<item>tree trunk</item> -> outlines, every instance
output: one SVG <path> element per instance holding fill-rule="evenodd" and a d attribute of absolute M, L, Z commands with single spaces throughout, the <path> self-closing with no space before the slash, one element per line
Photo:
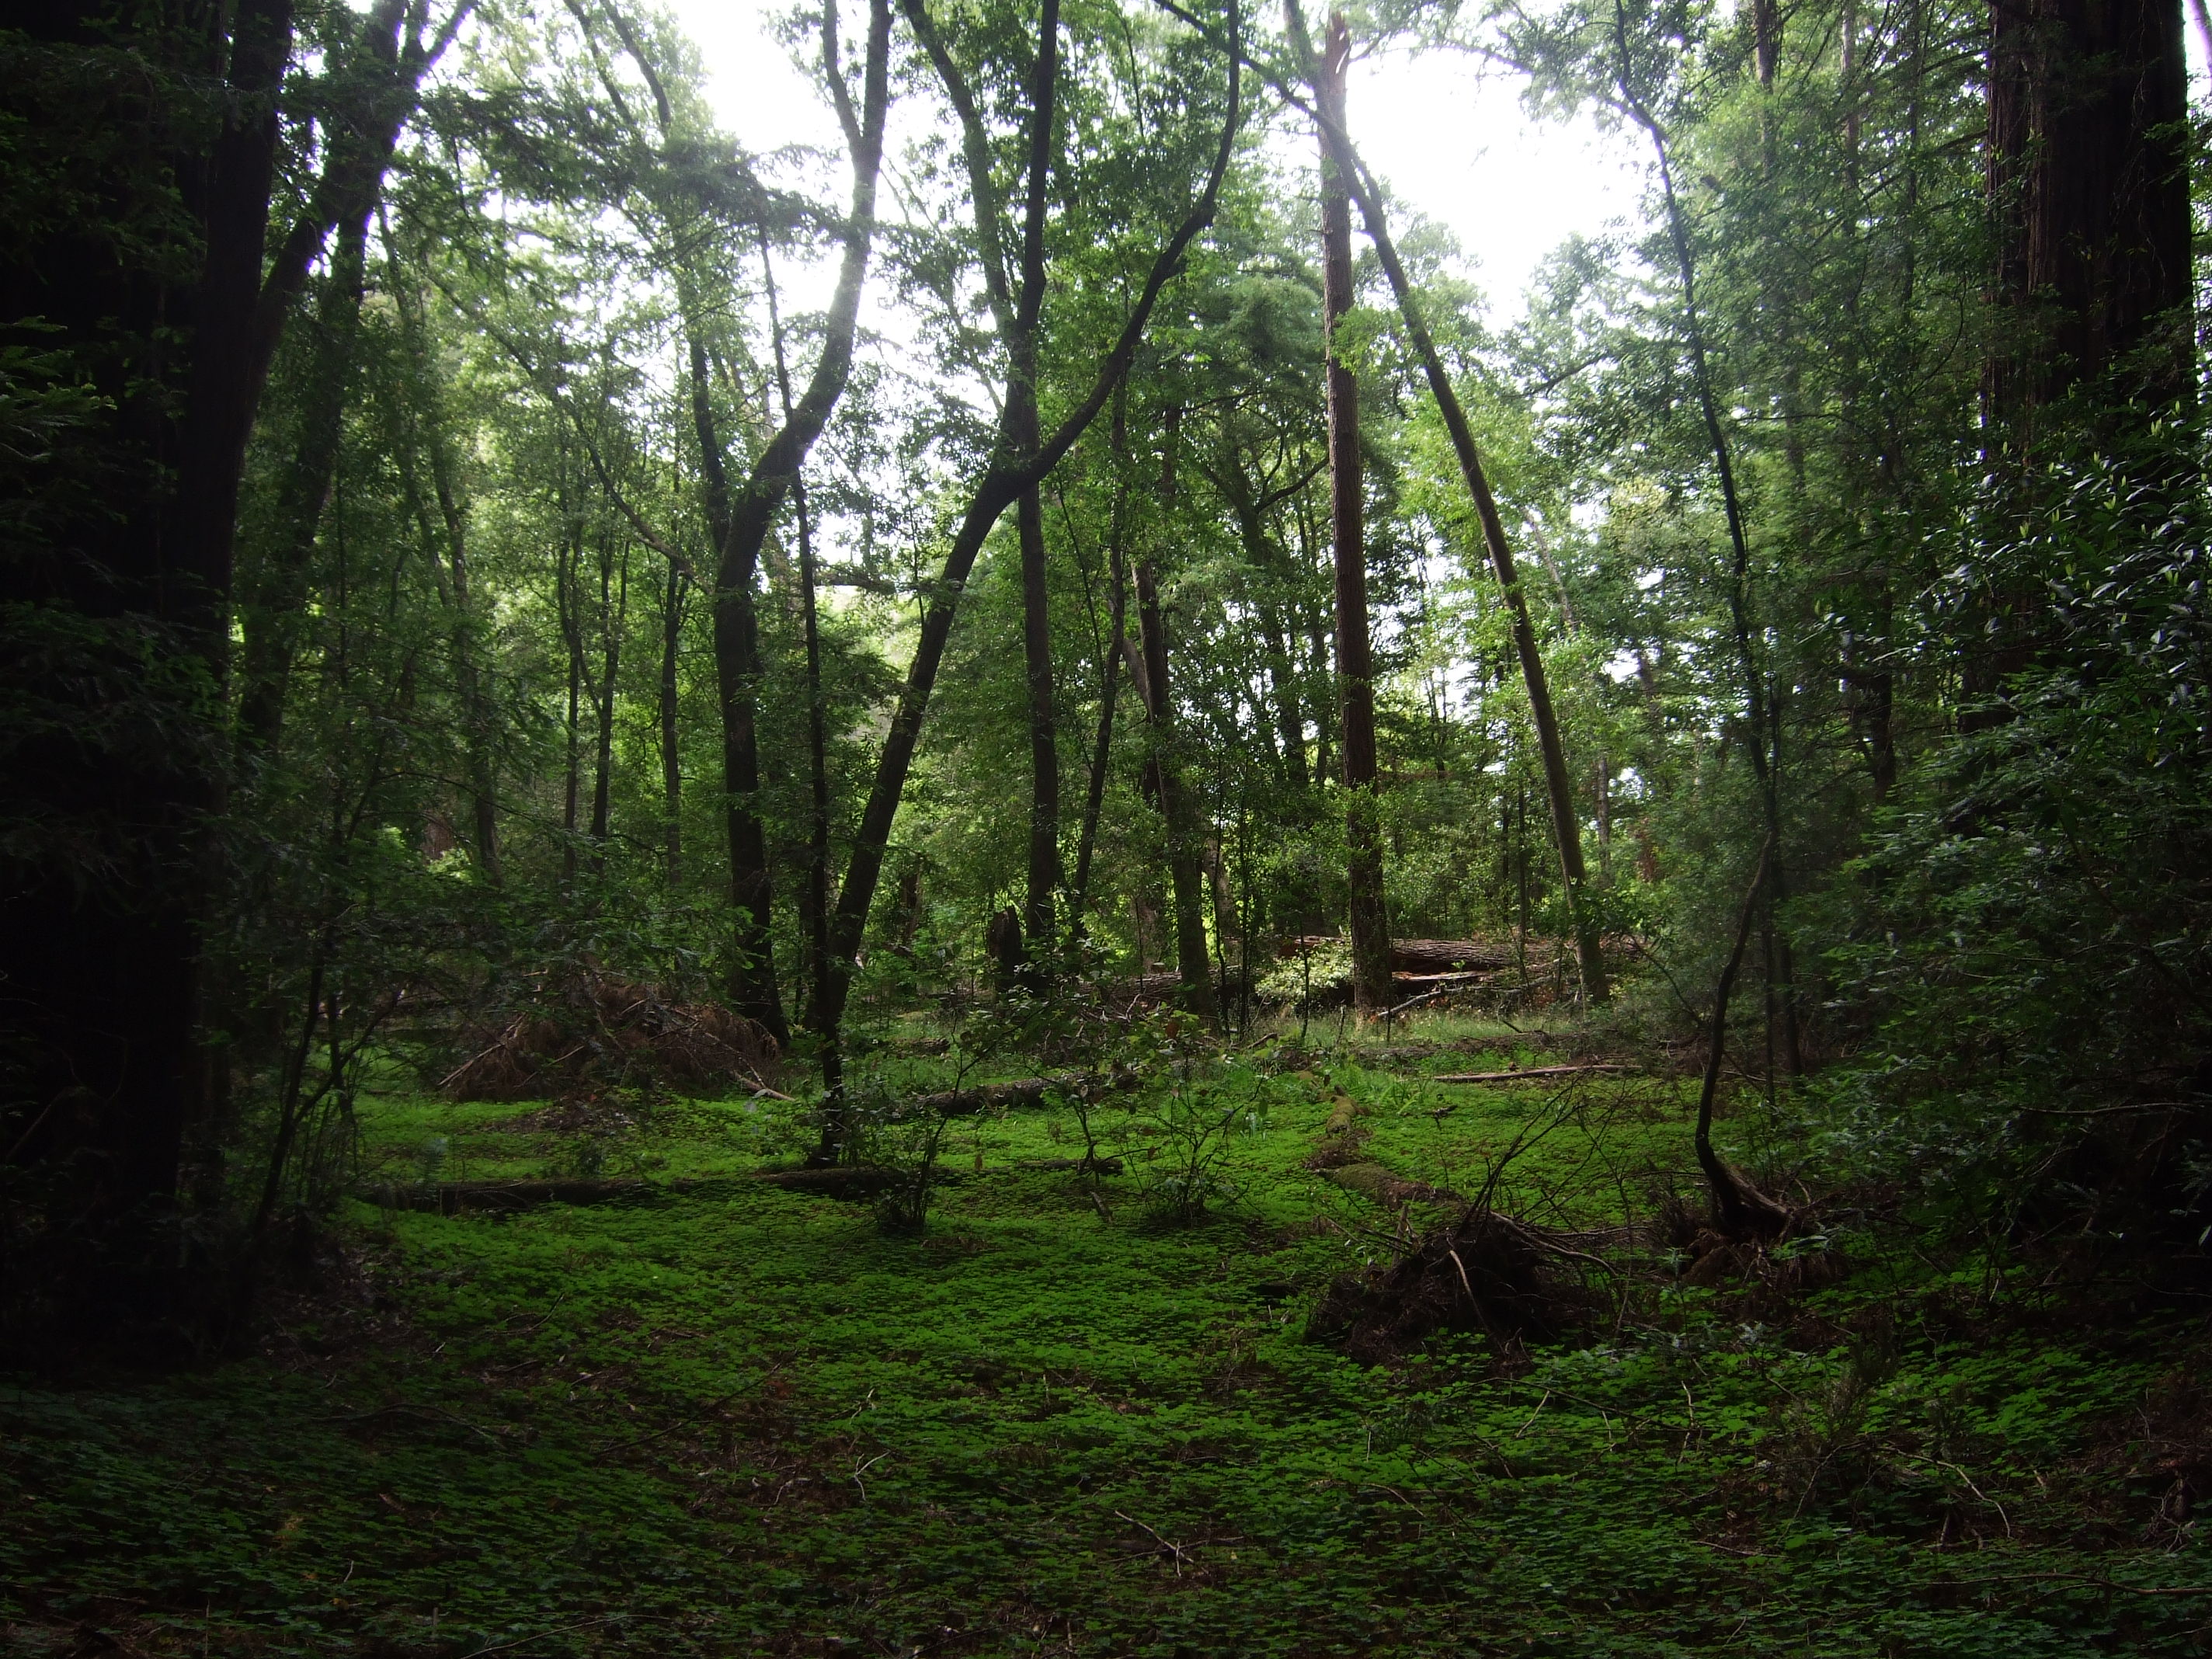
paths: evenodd
<path fill-rule="evenodd" d="M 2193 403 L 2191 216 L 2187 171 L 2187 77 L 2180 0 L 2023 0 L 1990 9 L 1988 188 L 1998 238 L 1996 298 L 2004 315 L 1990 367 L 1990 413 L 2000 441 L 2022 454 L 2033 447 L 2034 416 L 2080 383 L 2114 377 L 2099 402 L 2113 409 L 2131 401 L 2166 410 Z"/>
<path fill-rule="evenodd" d="M 663 778 L 665 881 L 672 894 L 680 888 L 682 863 L 681 798 L 683 780 L 679 735 L 679 659 L 685 594 L 684 578 L 672 565 L 667 571 L 662 615 L 662 644 L 659 684 L 659 732 Z"/>
<path fill-rule="evenodd" d="M 714 638 L 724 720 L 724 766 L 732 908 L 736 919 L 732 1000 L 786 1043 L 789 1033 L 777 987 L 769 926 L 772 888 L 764 830 L 757 815 L 758 751 L 754 699 L 762 669 L 752 588 L 763 547 L 787 495 L 849 380 L 860 294 L 872 246 L 888 91 L 890 13 L 887 0 L 872 0 L 861 113 L 846 125 L 852 151 L 853 191 L 839 275 L 828 313 L 822 355 L 792 416 L 767 442 L 740 494 L 732 495 L 714 436 L 702 340 L 693 335 L 694 416 L 709 464 L 709 505 L 718 556 Z M 824 8 L 823 56 L 836 96 L 846 97 L 836 56 L 834 8 Z"/>
<path fill-rule="evenodd" d="M 1023 592 L 1023 628 L 1031 765 L 1031 792 L 1024 922 L 1030 962 L 1036 965 L 1047 960 L 1054 942 L 1055 901 L 1060 886 L 1060 786 L 1054 706 L 1054 672 L 1046 552 L 1039 491 L 1032 487 L 1015 504 Z M 1033 447 L 1036 434 L 1032 419 L 1029 442 Z"/>
<path fill-rule="evenodd" d="M 0 315 L 52 325 L 57 351 L 82 355 L 66 369 L 105 400 L 80 441 L 98 449 L 102 485 L 0 573 L 0 600 L 48 625 L 83 623 L 58 668 L 26 688 L 58 738 L 15 746 L 8 783 L 29 819 L 54 824 L 58 855 L 0 860 L 0 979 L 9 1029 L 0 1160 L 42 1170 L 32 1249 L 0 1252 L 0 1319 L 19 1313 L 116 1332 L 158 1326 L 166 1340 L 225 1311 L 212 1301 L 190 1303 L 216 1237 L 208 1226 L 179 1231 L 180 1204 L 220 1201 L 228 1074 L 205 951 L 219 852 L 208 828 L 226 803 L 228 732 L 208 728 L 227 680 L 237 510 L 246 446 L 282 328 L 331 228 L 367 212 L 420 76 L 452 33 L 425 50 L 416 36 L 392 73 L 402 6 L 385 0 L 334 68 L 367 68 L 368 107 L 341 112 L 305 210 L 270 258 L 267 241 L 294 21 L 289 0 L 242 0 L 230 10 L 175 17 L 71 6 L 33 7 L 10 21 L 61 60 L 84 53 L 84 132 L 97 128 L 116 192 L 100 198 L 100 222 L 68 211 L 33 226 L 0 291 Z M 82 738 L 122 710 L 126 731 L 163 730 L 168 754 L 128 763 Z M 17 170 L 44 166 L 49 112 L 32 115 Z M 28 87 L 0 91 L 11 129 L 22 122 Z M 63 635 L 24 623 L 42 658 Z"/>
<path fill-rule="evenodd" d="M 606 846 L 610 835 L 615 706 L 622 639 L 626 622 L 629 556 L 627 543 L 618 562 L 618 580 L 614 568 L 617 563 L 603 541 L 600 562 L 601 671 L 597 689 L 592 811 L 591 828 L 592 873 L 597 876 L 605 874 Z"/>
<path fill-rule="evenodd" d="M 2193 408 L 2195 369 L 2186 66 L 2180 0 L 2021 0 L 1990 8 L 1986 186 L 1996 242 L 1992 347 L 1984 367 L 1984 454 L 1998 476 L 2025 483 L 2033 459 L 2055 458 L 2076 443 L 2121 456 L 2141 447 L 2149 416 Z M 1990 727 L 2009 717 L 1999 694 L 2034 661 L 2047 632 L 2035 594 L 2010 591 L 1992 594 L 1960 663 L 1962 732 Z M 2156 483 L 2172 477 L 2172 456 L 2140 456 Z"/>
<path fill-rule="evenodd" d="M 110 1329 L 143 1328 L 179 1313 L 180 1266 L 198 1254 L 179 1224 L 180 1188 L 213 1188 L 228 1089 L 220 1045 L 204 1042 L 209 977 L 202 951 L 216 854 L 207 825 L 225 799 L 219 732 L 207 730 L 196 688 L 224 682 L 237 492 L 257 387 L 245 360 L 262 269 L 278 134 L 276 96 L 291 46 L 291 10 L 284 0 L 242 0 L 213 62 L 191 65 L 209 85 L 210 128 L 161 104 L 176 64 L 168 37 L 111 40 L 72 8 L 35 8 L 10 21 L 58 53 L 140 48 L 152 61 L 128 93 L 107 93 L 108 70 L 82 77 L 131 164 L 176 183 L 173 204 L 124 197 L 118 235 L 67 212 L 34 228 L 31 246 L 15 250 L 0 301 L 9 319 L 35 317 L 57 329 L 58 349 L 85 353 L 66 372 L 93 382 L 106 401 L 79 441 L 102 466 L 92 500 L 61 502 L 61 521 L 0 568 L 0 599 L 14 611 L 4 653 L 34 708 L 9 757 L 9 788 L 21 823 L 52 823 L 52 846 L 0 858 L 0 988 L 8 1040 L 0 1056 L 0 1158 L 38 1170 L 34 1219 L 10 1215 L 0 1251 L 9 1316 Z M 123 763 L 92 737 L 121 711 L 131 729 L 168 733 L 168 753 Z M 4 88 L 0 102 L 14 127 L 30 100 Z M 185 1170 L 187 1149 L 209 1163 L 204 1181 Z M 185 135 L 167 153 L 153 133 Z"/>
<path fill-rule="evenodd" d="M 476 860 L 489 884 L 501 885 L 502 868 L 497 835 L 496 785 L 491 751 L 492 716 L 477 657 L 477 619 L 472 606 L 472 584 L 466 520 L 442 433 L 433 428 L 429 446 L 434 490 L 446 530 L 454 610 L 453 653 L 456 680 L 465 726 L 465 762 L 470 779 Z"/>
<path fill-rule="evenodd" d="M 1348 27 L 1341 13 L 1333 13 L 1314 80 L 1316 104 L 1324 118 L 1321 156 L 1328 435 L 1331 491 L 1336 652 L 1343 781 L 1346 793 L 1347 877 L 1353 1006 L 1365 1017 L 1392 1006 L 1393 991 L 1375 780 L 1377 765 L 1364 538 L 1364 473 L 1360 458 L 1357 378 L 1340 352 L 1340 325 L 1354 301 L 1350 230 L 1349 163 L 1341 146 L 1349 52 Z"/>
<path fill-rule="evenodd" d="M 365 292 L 367 213 L 345 224 L 317 301 L 310 364 L 305 375 L 293 457 L 279 488 L 274 532 L 239 614 L 241 634 L 237 741 L 241 761 L 271 752 L 279 738 L 311 574 L 318 530 L 332 489 L 339 459 L 359 320 Z"/>
<path fill-rule="evenodd" d="M 573 885 L 578 866 L 576 845 L 580 802 L 580 748 L 584 659 L 579 582 L 581 551 L 580 526 L 571 528 L 563 544 L 556 580 L 558 617 L 567 655 L 564 725 L 562 840 L 562 878 L 564 886 Z"/>
<path fill-rule="evenodd" d="M 1709 1032 L 1709 1048 L 1694 1123 L 1693 1148 L 1708 1185 L 1713 1228 L 1724 1237 L 1740 1241 L 1771 1242 L 1786 1231 L 1791 1219 L 1787 1210 L 1765 1195 L 1719 1156 L 1711 1137 L 1719 1075 L 1723 1063 L 1729 1003 L 1754 922 L 1760 912 L 1760 890 L 1770 867 L 1771 845 L 1763 845 L 1739 918 L 1731 951 L 1717 982 Z"/>
<path fill-rule="evenodd" d="M 1223 131 L 1203 191 L 1157 255 L 1113 347 L 1100 363 L 1089 391 L 1026 465 L 1009 462 L 1003 422 L 997 450 L 952 538 L 887 732 L 838 898 L 829 981 L 817 1006 L 817 1031 L 833 1050 L 851 982 L 847 967 L 860 944 L 896 813 L 963 590 L 984 540 L 1022 490 L 1047 475 L 1097 416 L 1124 379 L 1160 294 L 1199 232 L 1211 222 L 1241 121 L 1241 57 L 1232 10 L 1229 63 L 1229 96 Z M 1025 238 L 1022 270 L 1024 286 L 1042 291 L 1045 265 L 1041 215 L 1036 234 Z M 832 1117 L 825 1119 L 825 1134 L 842 1133 Z"/>
<path fill-rule="evenodd" d="M 1102 813 L 1118 698 L 1121 663 L 1126 647 L 1127 575 L 1122 541 L 1126 513 L 1126 395 L 1117 389 L 1111 428 L 1112 453 L 1116 463 L 1116 488 L 1108 536 L 1109 576 L 1109 633 L 1100 651 L 1101 702 L 1079 836 L 1077 864 L 1069 906 L 1071 937 L 1081 939 L 1096 838 Z"/>
<path fill-rule="evenodd" d="M 1194 1013 L 1210 1016 L 1216 1011 L 1205 923 L 1206 893 L 1194 805 L 1182 772 L 1169 672 L 1169 653 L 1164 620 L 1159 602 L 1157 562 L 1149 556 L 1139 562 L 1136 573 L 1140 646 L 1146 674 L 1139 691 L 1145 701 L 1151 739 L 1148 763 L 1164 823 L 1175 918 L 1176 968 L 1183 1006 Z M 1176 452 L 1180 441 L 1180 409 L 1169 410 L 1164 433 L 1161 493 L 1163 502 L 1172 504 L 1176 492 Z"/>
<path fill-rule="evenodd" d="M 807 869 L 800 909 L 807 945 L 806 975 L 814 994 L 818 994 L 828 950 L 830 794 L 817 607 L 817 574 L 803 469 L 793 479 L 792 490 L 800 556 L 798 573 L 805 665 L 807 717 L 810 804 Z M 794 413 L 778 298 L 765 224 L 760 233 L 765 289 L 769 307 L 775 368 L 784 421 L 788 426 Z"/>
<path fill-rule="evenodd" d="M 389 282 L 413 378 L 408 387 L 412 410 L 398 459 L 407 500 L 421 527 L 427 559 L 436 570 L 441 530 L 444 539 L 446 576 L 440 578 L 440 598 L 452 608 L 451 647 L 471 799 L 476 865 L 493 887 L 501 884 L 501 864 L 497 841 L 495 786 L 490 742 L 491 715 L 477 654 L 477 625 L 472 611 L 467 520 L 442 425 L 443 388 L 438 381 L 419 285 L 410 277 L 390 227 L 380 212 Z M 413 441 L 418 434 L 429 462 L 439 525 L 434 526 L 421 492 Z"/>
<path fill-rule="evenodd" d="M 1262 599 L 1257 606 L 1266 647 L 1268 678 L 1278 728 L 1284 780 L 1297 798 L 1304 798 L 1310 787 L 1304 725 L 1295 666 L 1290 653 L 1279 611 L 1273 603 Z"/>

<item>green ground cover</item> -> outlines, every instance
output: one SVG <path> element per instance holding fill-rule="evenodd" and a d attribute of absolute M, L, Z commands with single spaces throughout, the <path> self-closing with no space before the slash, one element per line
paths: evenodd
<path fill-rule="evenodd" d="M 417 1656 L 641 1654 L 1548 1655 L 2170 1655 L 2205 1649 L 2212 1566 L 2187 1515 L 2188 1453 L 2161 1425 L 2189 1413 L 2188 1332 L 2170 1320 L 2077 1327 L 2049 1293 L 1965 1261 L 1847 1243 L 1852 1272 L 1802 1294 L 1680 1284 L 1646 1257 L 1592 1276 L 1599 1310 L 1569 1340 L 1514 1354 L 1452 1336 L 1395 1367 L 1362 1368 L 1306 1334 L 1309 1310 L 1330 1278 L 1386 1255 L 1399 1220 L 1304 1167 L 1328 1115 L 1347 1097 L 1366 1107 L 1367 1156 L 1410 1178 L 1474 1192 L 1518 1148 L 1495 1188 L 1503 1206 L 1566 1226 L 1618 1223 L 1688 1164 L 1683 1094 L 1671 1080 L 1589 1078 L 1495 1088 L 1436 1085 L 1437 1073 L 1541 1062 L 1540 1048 L 1440 1022 L 1417 1035 L 1462 1040 L 1434 1054 L 1278 1055 L 1109 1100 L 1095 1120 L 1122 1174 L 1029 1168 L 1082 1150 L 1066 1103 L 955 1121 L 927 1230 L 886 1234 L 869 1206 L 752 1181 L 804 1135 L 798 1107 L 773 1101 L 601 1104 L 594 1128 L 398 1091 L 364 1100 L 365 1167 L 382 1183 L 580 1173 L 647 1178 L 624 1201 L 457 1216 L 356 1207 L 349 1282 L 285 1306 L 260 1354 L 180 1376 L 0 1385 L 0 1620 L 15 1651 Z M 902 1091 L 945 1082 L 948 1061 L 884 1061 Z M 1195 1166 L 1207 1213 L 1176 1217 Z M 1759 1115 L 1748 1106 L 1729 1126 L 1747 1156 Z"/>

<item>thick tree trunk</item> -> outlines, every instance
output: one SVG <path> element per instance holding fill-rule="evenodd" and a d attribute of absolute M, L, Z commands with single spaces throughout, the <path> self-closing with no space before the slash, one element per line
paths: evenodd
<path fill-rule="evenodd" d="M 210 1231 L 177 1228 L 180 1205 L 220 1199 L 228 1077 L 204 950 L 219 857 L 208 828 L 226 801 L 227 733 L 209 719 L 227 679 L 237 506 L 246 445 L 282 327 L 331 227 L 366 213 L 422 72 L 451 34 L 392 62 L 402 7 L 390 0 L 365 19 L 355 47 L 335 56 L 331 82 L 367 95 L 327 148 L 306 210 L 269 258 L 269 212 L 280 142 L 278 106 L 293 38 L 289 0 L 245 0 L 190 23 L 76 4 L 33 8 L 15 21 L 40 46 L 88 55 L 78 85 L 114 149 L 97 208 L 56 216 L 9 264 L 0 315 L 50 324 L 106 401 L 94 434 L 103 483 L 46 541 L 0 571 L 0 598 L 48 622 L 74 616 L 86 624 L 73 660 L 27 688 L 67 736 L 14 750 L 9 786 L 32 818 L 57 825 L 61 856 L 0 863 L 0 1015 L 7 1025 L 0 1159 L 40 1170 L 28 1250 L 0 1234 L 0 1316 L 52 1317 L 112 1331 L 159 1321 L 168 1336 L 221 1310 L 184 1299 L 202 1289 Z M 162 732 L 163 759 L 128 763 L 79 738 L 121 714 L 124 731 Z M 26 87 L 0 94 L 12 124 L 35 101 Z M 39 112 L 25 142 L 37 157 Z"/>
<path fill-rule="evenodd" d="M 1364 1015 L 1377 1014 L 1394 1001 L 1376 787 L 1377 761 L 1364 537 L 1364 472 L 1360 456 L 1357 380 L 1340 350 L 1340 324 L 1353 303 L 1348 160 L 1340 143 L 1350 48 L 1346 21 L 1333 13 L 1314 80 L 1317 107 L 1324 117 L 1321 149 L 1328 440 L 1330 468 L 1336 650 L 1343 781 L 1346 794 L 1347 878 L 1354 1006 Z"/>
<path fill-rule="evenodd" d="M 851 146 L 853 191 L 838 279 L 829 309 L 821 357 L 790 418 L 769 439 L 740 492 L 732 489 L 714 420 L 704 338 L 696 324 L 690 325 L 693 417 L 702 448 L 708 521 L 717 551 L 713 636 L 723 720 L 723 769 L 733 932 L 732 1000 L 785 1043 L 789 1032 L 777 983 L 770 929 L 773 889 L 765 833 L 757 809 L 760 772 L 755 700 L 763 671 L 753 590 L 763 545 L 815 443 L 849 380 L 861 289 L 872 247 L 884 130 L 889 99 L 889 0 L 872 0 L 861 111 L 852 115 L 838 62 L 834 6 L 823 13 L 823 58 Z"/>
<path fill-rule="evenodd" d="M 2169 483 L 2177 467 L 2173 453 L 2140 455 L 2150 416 L 2193 408 L 2195 366 L 2185 30 L 2179 0 L 2010 0 L 1990 9 L 1987 191 L 1996 241 L 1992 347 L 1984 368 L 1984 453 L 1997 475 L 2025 484 L 2033 462 L 2082 443 L 2145 467 L 2148 482 Z M 1963 732 L 1988 727 L 2009 717 L 1999 694 L 2035 660 L 2048 632 L 2033 593 L 1994 593 L 1960 665 Z"/>
<path fill-rule="evenodd" d="M 2020 0 L 1990 9 L 1988 190 L 1997 230 L 1996 301 L 2006 316 L 1990 367 L 1990 414 L 1998 441 L 2021 453 L 2033 447 L 2033 416 L 2080 383 L 2113 377 L 2100 402 L 2172 408 L 2192 402 L 2191 258 L 2184 20 L 2179 0 Z"/>
<path fill-rule="evenodd" d="M 97 1328 L 139 1328 L 176 1315 L 193 1240 L 179 1228 L 180 1189 L 213 1190 L 228 1084 L 219 1046 L 205 1042 L 204 933 L 216 860 L 207 823 L 224 801 L 222 734 L 182 685 L 223 685 L 238 485 L 258 386 L 247 352 L 262 269 L 278 132 L 276 98 L 291 46 L 291 10 L 285 0 L 244 0 L 232 18 L 228 62 L 214 64 L 214 130 L 200 149 L 164 154 L 152 138 L 134 161 L 175 181 L 183 224 L 126 195 L 119 237 L 66 213 L 10 262 L 0 314 L 52 325 L 108 401 L 95 418 L 101 485 L 35 547 L 0 565 L 0 598 L 36 621 L 11 623 L 10 675 L 58 735 L 13 746 L 8 785 L 22 823 L 53 825 L 51 854 L 0 858 L 0 1158 L 37 1171 L 0 1235 L 1 1322 L 53 1320 Z M 112 97 L 117 132 L 199 133 L 162 107 L 171 41 L 140 39 L 150 67 Z M 55 7 L 18 19 L 40 43 L 64 52 L 115 45 L 70 8 Z M 128 764 L 82 737 L 120 717 L 125 730 L 163 732 L 163 757 Z M 85 75 L 86 96 L 102 97 L 110 70 Z M 14 121 L 29 101 L 6 89 L 0 101 Z M 197 239 L 197 277 L 175 275 Z"/>

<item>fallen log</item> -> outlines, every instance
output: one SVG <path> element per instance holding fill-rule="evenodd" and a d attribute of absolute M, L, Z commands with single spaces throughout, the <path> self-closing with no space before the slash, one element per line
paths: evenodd
<path fill-rule="evenodd" d="M 969 1115 L 988 1109 L 1036 1104 L 1049 1090 L 1125 1090 L 1136 1088 L 1139 1079 L 1135 1073 L 1123 1071 L 1109 1073 L 1068 1073 L 982 1085 L 968 1089 L 933 1092 L 917 1097 L 915 1105 L 947 1115 Z"/>
<path fill-rule="evenodd" d="M 833 1165 L 827 1167 L 757 1171 L 749 1178 L 769 1185 L 836 1198 L 874 1198 L 911 1180 L 908 1172 L 872 1166 Z M 947 1180 L 951 1172 L 939 1170 L 934 1179 Z"/>
<path fill-rule="evenodd" d="M 385 1183 L 366 1189 L 362 1196 L 381 1209 L 424 1211 L 452 1216 L 467 1211 L 516 1211 L 555 1203 L 586 1206 L 647 1199 L 668 1189 L 668 1183 L 653 1183 L 638 1179 L 574 1179 L 495 1180 L 428 1183 Z"/>
<path fill-rule="evenodd" d="M 1492 1085 L 1542 1079 L 1586 1073 L 1626 1073 L 1634 1068 L 1613 1063 L 1541 1066 L 1505 1071 L 1438 1075 L 1430 1079 L 1432 1083 L 1455 1085 Z"/>
<path fill-rule="evenodd" d="M 1357 1162 L 1321 1170 L 1323 1178 L 1383 1208 L 1395 1209 L 1414 1202 L 1442 1206 L 1455 1210 L 1466 1210 L 1469 1200 L 1456 1193 L 1402 1177 L 1379 1163 Z"/>
<path fill-rule="evenodd" d="M 1103 1176 L 1118 1176 L 1123 1172 L 1123 1161 L 1118 1158 L 1104 1158 L 1095 1159 L 1074 1158 L 1023 1161 L 1010 1166 L 1015 1172 L 1028 1173 L 1083 1170 Z"/>
<path fill-rule="evenodd" d="M 1413 973 L 1442 973 L 1468 969 L 1498 969 L 1513 965 L 1518 958 L 1514 946 L 1509 943 L 1472 939 L 1403 939 L 1392 942 L 1393 969 Z M 1528 944 L 1533 948 L 1540 942 L 1531 938 Z"/>

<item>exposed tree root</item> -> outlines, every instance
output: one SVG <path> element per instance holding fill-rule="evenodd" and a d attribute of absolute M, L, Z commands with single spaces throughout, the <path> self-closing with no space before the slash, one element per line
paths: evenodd
<path fill-rule="evenodd" d="M 1553 1254 L 1536 1231 L 1487 1208 L 1470 1206 L 1454 1224 L 1424 1236 L 1413 1249 L 1390 1267 L 1338 1277 L 1318 1303 L 1308 1324 L 1309 1337 L 1340 1345 L 1350 1357 L 1367 1364 L 1388 1362 L 1441 1331 L 1480 1332 L 1503 1342 L 1552 1335 L 1577 1322 L 1589 1310 L 1580 1288 L 1560 1283 L 1550 1262 Z"/>

